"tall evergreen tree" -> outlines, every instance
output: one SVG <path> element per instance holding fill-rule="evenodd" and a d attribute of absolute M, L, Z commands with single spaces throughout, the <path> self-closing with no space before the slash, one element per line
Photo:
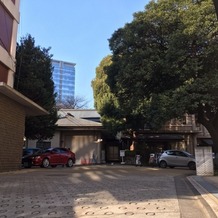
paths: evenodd
<path fill-rule="evenodd" d="M 26 117 L 25 136 L 29 139 L 35 139 L 40 140 L 52 138 L 56 127 L 55 123 L 57 122 L 57 111 L 55 105 L 55 101 L 54 84 L 52 78 L 52 64 L 51 60 L 52 56 L 49 53 L 50 48 L 46 49 L 35 45 L 35 40 L 30 34 L 25 37 L 21 38 L 20 43 L 17 44 L 16 53 L 16 60 L 17 60 L 15 77 L 14 88 L 21 93 L 45 109 L 49 112 L 49 115 L 33 117 Z"/>

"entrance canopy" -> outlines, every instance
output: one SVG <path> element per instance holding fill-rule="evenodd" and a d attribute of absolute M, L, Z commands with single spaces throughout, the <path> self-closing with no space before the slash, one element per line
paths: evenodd
<path fill-rule="evenodd" d="M 43 108 L 25 96 L 19 92 L 12 88 L 6 84 L 2 82 L 0 82 L 0 94 L 2 94 L 6 96 L 15 102 L 16 102 L 22 106 L 25 112 L 26 116 L 36 116 L 46 115 L 50 114 Z"/>

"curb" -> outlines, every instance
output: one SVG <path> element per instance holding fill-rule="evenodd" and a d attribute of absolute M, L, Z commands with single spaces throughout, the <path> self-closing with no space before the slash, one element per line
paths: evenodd
<path fill-rule="evenodd" d="M 213 211 L 216 215 L 218 218 L 218 198 L 216 197 L 205 189 L 204 187 L 197 182 L 195 178 L 197 177 L 195 176 L 188 176 L 187 178 L 189 181 L 201 195 L 204 199 L 209 205 Z M 206 186 L 206 181 L 204 181 L 205 183 Z"/>

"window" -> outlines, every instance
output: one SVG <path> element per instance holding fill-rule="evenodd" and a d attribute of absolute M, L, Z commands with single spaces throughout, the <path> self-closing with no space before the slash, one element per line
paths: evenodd
<path fill-rule="evenodd" d="M 13 20 L 11 16 L 9 15 L 1 3 L 0 6 L 0 39 L 0 46 L 1 46 L 10 53 L 11 40 L 12 36 L 12 32 Z"/>
<path fill-rule="evenodd" d="M 7 83 L 8 75 L 8 70 L 5 66 L 0 63 L 0 82 L 4 82 Z"/>
<path fill-rule="evenodd" d="M 67 153 L 68 150 L 65 148 L 59 148 L 61 154 L 62 153 Z"/>
<path fill-rule="evenodd" d="M 185 153 L 178 151 L 176 153 L 177 156 L 187 157 L 187 155 Z"/>
<path fill-rule="evenodd" d="M 175 151 L 167 151 L 166 153 L 169 155 L 176 155 Z"/>
<path fill-rule="evenodd" d="M 59 149 L 57 148 L 55 148 L 51 150 L 52 152 L 57 153 L 61 153 Z"/>

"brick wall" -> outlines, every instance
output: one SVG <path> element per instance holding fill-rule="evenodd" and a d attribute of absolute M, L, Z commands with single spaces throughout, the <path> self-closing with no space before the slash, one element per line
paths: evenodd
<path fill-rule="evenodd" d="M 0 172 L 10 171 L 17 170 L 21 168 L 21 159 L 22 155 L 23 141 L 25 126 L 25 115 L 24 108 L 20 105 L 14 101 L 4 95 L 0 94 Z"/>

